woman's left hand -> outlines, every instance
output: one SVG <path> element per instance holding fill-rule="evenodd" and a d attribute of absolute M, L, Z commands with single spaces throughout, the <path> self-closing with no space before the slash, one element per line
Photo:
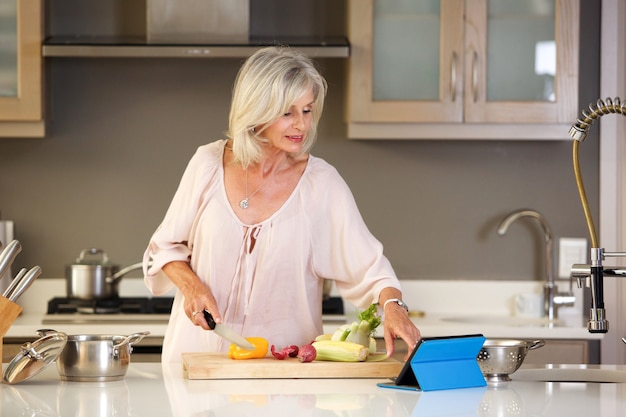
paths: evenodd
<path fill-rule="evenodd" d="M 408 350 L 407 354 L 404 359 L 406 361 L 418 342 L 421 338 L 421 334 L 419 330 L 410 319 L 407 311 L 395 302 L 390 302 L 385 305 L 384 301 L 394 298 L 401 299 L 402 294 L 398 290 L 391 288 L 386 288 L 381 293 L 379 301 L 380 305 L 384 306 L 384 337 L 387 354 L 390 356 L 394 353 L 394 343 L 395 339 L 400 338 L 407 344 Z"/>

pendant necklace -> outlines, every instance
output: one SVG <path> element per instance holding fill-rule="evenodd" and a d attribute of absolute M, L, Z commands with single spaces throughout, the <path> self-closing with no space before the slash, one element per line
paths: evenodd
<path fill-rule="evenodd" d="M 259 187 L 250 194 L 248 194 L 248 170 L 246 167 L 245 174 L 246 179 L 245 186 L 245 198 L 239 202 L 239 206 L 243 209 L 247 209 L 249 206 L 249 199 L 255 195 L 268 181 L 274 173 L 278 171 L 285 163 L 287 160 L 286 158 L 275 170 L 270 173 L 267 177 L 259 186 Z"/>

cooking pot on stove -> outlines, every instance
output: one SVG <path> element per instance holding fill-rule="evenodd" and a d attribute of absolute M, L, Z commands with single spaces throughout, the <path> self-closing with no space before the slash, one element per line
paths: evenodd
<path fill-rule="evenodd" d="M 67 297 L 87 300 L 100 299 L 107 299 L 119 297 L 119 282 L 123 276 L 132 271 L 142 268 L 142 263 L 136 263 L 120 270 L 119 266 L 110 262 L 107 253 L 101 249 L 93 248 L 82 250 L 79 256 L 74 264 L 66 265 L 66 279 Z"/>

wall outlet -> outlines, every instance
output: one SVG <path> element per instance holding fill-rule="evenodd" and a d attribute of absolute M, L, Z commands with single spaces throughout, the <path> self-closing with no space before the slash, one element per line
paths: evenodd
<path fill-rule="evenodd" d="M 559 238 L 559 268 L 558 277 L 564 279 L 569 279 L 571 272 L 571 268 L 573 264 L 586 264 L 588 260 L 587 240 L 584 238 Z"/>

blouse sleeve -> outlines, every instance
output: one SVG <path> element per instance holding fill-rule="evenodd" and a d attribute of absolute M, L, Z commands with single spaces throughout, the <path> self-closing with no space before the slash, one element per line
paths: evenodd
<path fill-rule="evenodd" d="M 321 208 L 311 220 L 313 233 L 314 263 L 318 276 L 334 280 L 337 288 L 342 297 L 359 308 L 366 308 L 371 304 L 377 302 L 380 291 L 387 287 L 400 288 L 400 284 L 390 263 L 383 253 L 383 245 L 371 234 L 360 213 L 349 187 L 334 168 L 327 164 L 321 178 L 315 178 L 311 185 L 313 198 L 309 203 Z"/>
<path fill-rule="evenodd" d="M 143 258 L 144 281 L 149 290 L 155 295 L 161 295 L 172 289 L 174 285 L 162 270 L 163 265 L 173 261 L 190 261 L 191 249 L 189 244 L 190 234 L 203 198 L 205 197 L 206 190 L 213 185 L 220 159 L 217 155 L 215 143 L 199 147 L 187 165 L 177 189 L 163 220 L 151 238 Z"/>

